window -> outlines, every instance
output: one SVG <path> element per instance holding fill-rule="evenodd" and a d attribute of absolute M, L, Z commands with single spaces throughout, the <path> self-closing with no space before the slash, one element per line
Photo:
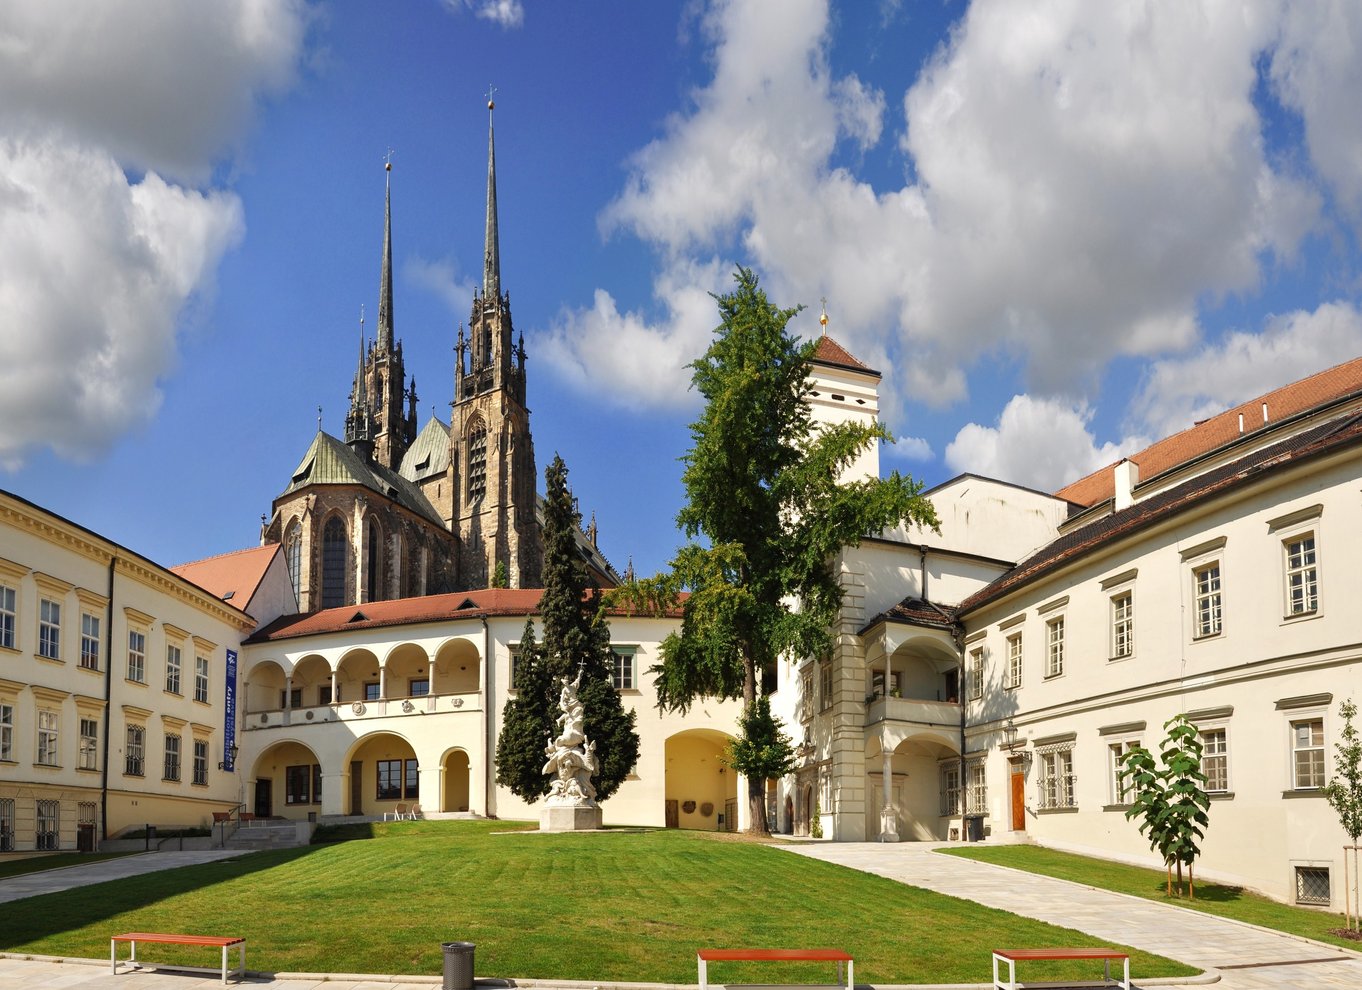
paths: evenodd
<path fill-rule="evenodd" d="M 365 701 L 375 701 L 380 700 L 380 683 L 376 681 L 374 682 L 367 682 L 363 685 Z"/>
<path fill-rule="evenodd" d="M 486 489 L 486 461 L 487 439 L 486 431 L 479 422 L 469 434 L 467 462 L 468 486 L 468 498 L 470 502 L 475 502 L 484 496 Z"/>
<path fill-rule="evenodd" d="M 125 775 L 142 777 L 144 772 L 145 727 L 132 725 L 127 727 L 125 747 Z"/>
<path fill-rule="evenodd" d="M 40 600 L 39 623 L 39 645 L 38 654 L 46 659 L 60 660 L 60 638 L 61 604 L 46 598 Z"/>
<path fill-rule="evenodd" d="M 333 688 L 329 685 L 323 685 L 318 687 L 318 705 L 328 705 L 333 703 Z M 337 688 L 334 701 L 338 703 L 340 701 L 339 688 Z"/>
<path fill-rule="evenodd" d="M 418 766 L 415 758 L 406 760 L 381 760 L 377 762 L 377 799 L 382 800 L 413 799 L 418 798 Z"/>
<path fill-rule="evenodd" d="M 1058 616 L 1046 622 L 1047 634 L 1047 649 L 1046 678 L 1061 676 L 1064 671 L 1064 642 L 1065 620 L 1063 616 Z"/>
<path fill-rule="evenodd" d="M 281 689 L 279 695 L 280 699 L 279 704 L 280 709 L 287 708 L 297 709 L 302 707 L 302 688 L 293 688 L 291 689 Z"/>
<path fill-rule="evenodd" d="M 984 666 L 984 652 L 982 648 L 978 648 L 970 652 L 967 677 L 968 696 L 970 700 L 978 700 L 982 698 L 983 694 Z"/>
<path fill-rule="evenodd" d="M 1022 682 L 1023 656 L 1022 648 L 1023 642 L 1021 633 L 1019 632 L 1007 638 L 1008 674 L 1007 689 L 1014 689 L 1020 687 Z"/>
<path fill-rule="evenodd" d="M 427 678 L 417 678 L 409 680 L 408 685 L 408 693 L 409 697 L 420 697 L 430 695 L 430 680 Z"/>
<path fill-rule="evenodd" d="M 820 665 L 820 710 L 826 710 L 832 706 L 833 700 L 833 676 L 831 660 L 823 660 Z"/>
<path fill-rule="evenodd" d="M 81 717 L 79 721 L 79 739 L 78 768 L 85 770 L 98 770 L 98 721 L 94 718 Z"/>
<path fill-rule="evenodd" d="M 1045 809 L 1070 808 L 1075 806 L 1075 784 L 1071 748 L 1064 748 L 1038 754 L 1038 808 Z"/>
<path fill-rule="evenodd" d="M 100 618 L 88 613 L 82 613 L 81 620 L 82 626 L 80 664 L 82 668 L 93 670 L 99 670 L 100 644 Z"/>
<path fill-rule="evenodd" d="M 193 744 L 193 750 L 192 781 L 194 785 L 208 785 L 208 741 L 203 739 L 194 739 Z"/>
<path fill-rule="evenodd" d="M 9 852 L 14 851 L 15 814 L 15 803 L 13 799 L 0 799 L 0 852 Z"/>
<path fill-rule="evenodd" d="M 968 761 L 967 766 L 967 796 L 966 814 L 985 814 L 987 809 L 986 766 L 982 759 Z"/>
<path fill-rule="evenodd" d="M 78 824 L 94 826 L 98 821 L 97 814 L 98 814 L 96 802 L 80 802 L 78 805 Z"/>
<path fill-rule="evenodd" d="M 15 639 L 16 589 L 0 583 L 0 647 L 11 649 L 16 649 Z"/>
<path fill-rule="evenodd" d="M 7 762 L 13 762 L 13 705 L 6 703 L 0 703 L 0 761 Z"/>
<path fill-rule="evenodd" d="M 59 716 L 58 712 L 47 710 L 39 710 L 38 715 L 38 729 L 37 764 L 51 766 L 58 766 Z"/>
<path fill-rule="evenodd" d="M 1318 609 L 1318 581 L 1315 537 L 1313 533 L 1306 533 L 1284 542 L 1286 577 L 1286 613 L 1288 617 L 1313 613 Z"/>
<path fill-rule="evenodd" d="M 885 676 L 882 668 L 872 671 L 872 695 L 877 698 L 885 696 Z M 899 697 L 901 692 L 901 671 L 891 671 L 890 684 L 890 696 Z"/>
<path fill-rule="evenodd" d="M 1126 591 L 1111 597 L 1111 659 L 1123 659 L 1132 656 L 1134 651 L 1133 616 L 1133 592 Z"/>
<path fill-rule="evenodd" d="M 1110 803 L 1114 805 L 1125 805 L 1130 803 L 1132 795 L 1131 781 L 1122 778 L 1123 758 L 1126 754 L 1139 747 L 1139 740 L 1117 741 L 1108 744 L 1108 755 L 1110 792 Z"/>
<path fill-rule="evenodd" d="M 1293 758 L 1293 788 L 1298 789 L 1321 788 L 1324 784 L 1324 745 L 1323 718 L 1291 722 Z"/>
<path fill-rule="evenodd" d="M 178 646 L 168 645 L 166 655 L 166 667 L 165 692 L 177 695 L 181 693 L 181 650 Z"/>
<path fill-rule="evenodd" d="M 204 657 L 196 657 L 194 698 L 196 702 L 209 703 L 209 660 Z"/>
<path fill-rule="evenodd" d="M 814 712 L 814 686 L 813 673 L 810 668 L 801 673 L 801 695 L 799 705 L 799 714 L 801 721 L 809 719 Z"/>
<path fill-rule="evenodd" d="M 179 781 L 181 777 L 181 737 L 176 734 L 167 734 L 165 738 L 164 769 L 164 779 L 168 781 Z"/>
<path fill-rule="evenodd" d="M 1201 730 L 1200 737 L 1203 746 L 1202 759 L 1202 771 L 1206 778 L 1206 791 L 1211 792 L 1227 792 L 1229 788 L 1227 753 L 1227 730 L 1223 728 Z"/>
<path fill-rule="evenodd" d="M 310 765 L 286 766 L 285 782 L 286 804 L 307 804 L 314 803 L 311 790 L 314 769 L 320 769 Z"/>
<path fill-rule="evenodd" d="M 961 788 L 960 783 L 960 772 L 958 759 L 941 765 L 940 806 L 940 815 L 949 816 L 959 813 Z"/>
<path fill-rule="evenodd" d="M 612 647 L 613 659 L 612 683 L 617 691 L 632 690 L 635 686 L 635 649 L 626 647 Z"/>
<path fill-rule="evenodd" d="M 1193 573 L 1194 583 L 1194 638 L 1201 638 L 1218 635 L 1222 629 L 1221 579 L 1220 562 L 1216 561 L 1196 569 Z"/>
<path fill-rule="evenodd" d="M 290 526 L 284 541 L 286 565 L 293 588 L 296 594 L 300 588 L 301 574 L 301 524 L 295 520 Z"/>
<path fill-rule="evenodd" d="M 365 561 L 366 575 L 366 601 L 376 601 L 379 597 L 381 560 L 380 545 L 380 539 L 376 525 L 373 520 L 368 519 L 365 526 L 365 539 L 366 557 Z"/>
<path fill-rule="evenodd" d="M 36 841 L 35 848 L 39 850 L 55 850 L 59 848 L 60 814 L 60 802 L 56 800 L 38 800 L 36 804 L 37 819 L 36 826 Z"/>
<path fill-rule="evenodd" d="M 1330 870 L 1326 867 L 1295 866 L 1296 903 L 1302 904 L 1327 906 L 1331 904 Z"/>
<path fill-rule="evenodd" d="M 338 607 L 345 604 L 345 577 L 347 565 L 347 538 L 344 524 L 339 517 L 333 516 L 327 522 L 323 531 L 322 570 L 322 608 Z"/>
<path fill-rule="evenodd" d="M 128 660 L 127 679 L 139 683 L 145 683 L 145 652 L 146 646 L 145 633 L 135 630 L 130 630 L 128 642 Z"/>

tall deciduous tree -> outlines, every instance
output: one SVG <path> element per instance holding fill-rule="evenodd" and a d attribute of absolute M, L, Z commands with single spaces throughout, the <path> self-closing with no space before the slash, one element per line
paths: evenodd
<path fill-rule="evenodd" d="M 707 353 L 692 364 L 693 386 L 705 399 L 704 411 L 691 427 L 692 447 L 683 459 L 686 502 L 676 518 L 690 542 L 678 551 L 668 572 L 624 588 L 620 598 L 656 610 L 676 602 L 679 591 L 687 590 L 681 627 L 661 644 L 661 664 L 654 668 L 659 708 L 684 712 L 699 698 L 743 699 L 746 713 L 756 701 L 763 672 L 772 671 L 780 655 L 813 656 L 828 652 L 843 594 L 829 564 L 835 554 L 866 536 L 903 521 L 935 525 L 935 515 L 918 482 L 898 474 L 839 485 L 838 476 L 867 446 L 889 437 L 883 426 L 848 423 L 815 428 L 806 398 L 815 342 L 801 343 L 785 331 L 789 320 L 799 311 L 771 305 L 751 270 L 738 269 L 733 292 L 716 297 L 721 318 Z M 748 775 L 752 830 L 766 832 L 764 778 Z"/>
<path fill-rule="evenodd" d="M 576 538 L 580 517 L 567 484 L 567 468 L 558 456 L 545 471 L 543 593 L 540 602 L 543 630 L 543 644 L 536 644 L 530 623 L 522 640 L 514 696 L 506 704 L 497 749 L 497 781 L 531 803 L 548 793 L 550 778 L 542 772 L 547 739 L 555 730 L 557 715 L 557 678 L 583 675 L 578 695 L 585 712 L 584 733 L 594 744 L 600 771 L 593 779 L 599 801 L 607 800 L 636 765 L 639 745 L 634 711 L 626 711 L 613 683 L 615 657 L 610 648 L 610 631 L 600 590 L 586 569 L 578 551 Z"/>
<path fill-rule="evenodd" d="M 1349 880 L 1345 880 L 1345 914 L 1347 927 L 1355 929 L 1362 923 L 1357 909 L 1359 885 L 1358 865 L 1358 840 L 1362 833 L 1362 742 L 1354 723 L 1358 710 L 1351 698 L 1341 703 L 1340 712 L 1343 723 L 1342 742 L 1336 744 L 1335 776 L 1323 789 L 1324 795 L 1339 816 L 1340 824 L 1351 840 L 1351 846 L 1345 850 L 1345 877 L 1347 877 L 1348 851 L 1352 854 L 1351 890 L 1346 889 Z"/>

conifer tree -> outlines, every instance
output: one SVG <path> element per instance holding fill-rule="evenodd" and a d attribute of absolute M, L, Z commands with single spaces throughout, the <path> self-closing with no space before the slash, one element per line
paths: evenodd
<path fill-rule="evenodd" d="M 522 643 L 515 697 L 507 701 L 497 749 L 497 781 L 531 803 L 547 793 L 551 779 L 542 773 L 546 743 L 557 725 L 557 678 L 583 675 L 578 695 L 585 712 L 584 732 L 594 746 L 600 770 L 593 779 L 598 801 L 607 800 L 636 765 L 639 745 L 635 712 L 626 711 L 613 684 L 615 657 L 610 648 L 610 633 L 600 590 L 578 554 L 575 532 L 581 519 L 567 484 L 567 469 L 561 458 L 556 456 L 545 472 L 543 593 L 540 602 L 543 632 L 543 644 L 535 644 L 531 627 Z"/>
<path fill-rule="evenodd" d="M 656 683 L 659 708 L 684 712 L 700 698 L 742 699 L 746 713 L 756 700 L 762 675 L 773 670 L 780 655 L 816 656 L 828 651 L 843 595 L 829 563 L 838 552 L 891 525 L 908 522 L 936 525 L 935 513 L 917 481 L 897 474 L 839 485 L 838 476 L 869 445 L 890 437 L 881 424 L 845 423 L 814 428 L 807 398 L 815 342 L 802 343 L 786 332 L 787 323 L 799 310 L 772 306 L 750 269 L 737 269 L 735 290 L 716 299 L 722 320 L 705 355 L 693 363 L 693 386 L 707 402 L 701 416 L 691 427 L 693 446 L 683 459 L 686 502 L 676 518 L 691 543 L 678 550 L 669 572 L 623 587 L 617 598 L 653 612 L 676 603 L 679 591 L 686 590 L 681 629 L 663 641 Z M 748 776 L 748 796 L 753 831 L 766 832 L 764 779 Z"/>

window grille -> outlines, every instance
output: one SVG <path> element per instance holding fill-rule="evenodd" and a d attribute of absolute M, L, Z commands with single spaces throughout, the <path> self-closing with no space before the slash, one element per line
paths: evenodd
<path fill-rule="evenodd" d="M 1300 904 L 1319 905 L 1327 906 L 1331 903 L 1330 880 L 1330 870 L 1326 867 L 1314 867 L 1296 866 L 1295 870 L 1296 890 L 1296 902 Z"/>

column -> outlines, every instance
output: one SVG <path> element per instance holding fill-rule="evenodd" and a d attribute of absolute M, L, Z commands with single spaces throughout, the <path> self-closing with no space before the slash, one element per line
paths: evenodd
<path fill-rule="evenodd" d="M 881 827 L 879 842 L 899 842 L 897 831 L 897 817 L 893 804 L 892 788 L 893 784 L 892 765 L 893 751 L 890 747 L 889 739 L 885 738 L 882 742 L 882 781 L 883 803 L 881 813 Z"/>

